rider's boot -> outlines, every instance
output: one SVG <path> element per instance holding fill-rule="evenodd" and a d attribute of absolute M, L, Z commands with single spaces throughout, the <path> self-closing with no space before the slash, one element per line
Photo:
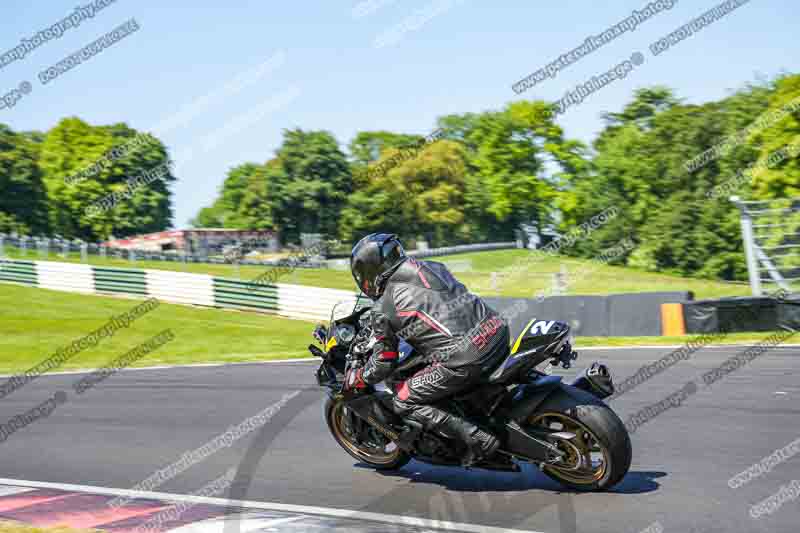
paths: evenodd
<path fill-rule="evenodd" d="M 441 431 L 456 437 L 462 441 L 466 446 L 467 451 L 462 460 L 463 465 L 469 467 L 494 454 L 497 450 L 500 444 L 497 438 L 473 424 L 459 417 L 447 413 L 446 416 L 440 417 L 436 424 Z"/>
<path fill-rule="evenodd" d="M 495 454 L 500 444 L 497 438 L 479 428 L 473 426 L 475 429 L 471 431 L 467 443 L 467 453 L 463 460 L 464 466 L 471 466 L 481 462 L 483 459 L 488 458 Z"/>

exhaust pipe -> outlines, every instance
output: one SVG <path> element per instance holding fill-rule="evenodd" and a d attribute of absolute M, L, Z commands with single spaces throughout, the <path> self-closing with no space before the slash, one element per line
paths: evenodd
<path fill-rule="evenodd" d="M 607 366 L 598 362 L 594 362 L 590 367 L 584 370 L 578 378 L 570 384 L 575 387 L 590 393 L 600 399 L 604 399 L 614 394 L 614 387 L 611 375 Z"/>

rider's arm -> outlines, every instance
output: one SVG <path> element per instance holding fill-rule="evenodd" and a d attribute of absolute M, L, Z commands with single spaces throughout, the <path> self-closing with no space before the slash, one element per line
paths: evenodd
<path fill-rule="evenodd" d="M 384 302 L 384 309 L 376 309 L 373 313 L 372 321 L 373 331 L 376 339 L 371 356 L 364 368 L 362 375 L 363 381 L 369 384 L 375 384 L 387 378 L 395 369 L 398 359 L 398 348 L 399 342 L 392 327 L 390 318 L 386 312 L 390 310 L 385 308 L 392 306 L 391 302 Z"/>

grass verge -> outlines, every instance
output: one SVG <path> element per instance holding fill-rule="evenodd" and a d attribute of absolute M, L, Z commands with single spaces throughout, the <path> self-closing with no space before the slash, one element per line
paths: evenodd
<path fill-rule="evenodd" d="M 306 346 L 312 341 L 313 323 L 260 314 L 161 303 L 157 308 L 132 322 L 129 327 L 118 330 L 115 335 L 79 353 L 56 370 L 99 368 L 167 328 L 172 329 L 175 339 L 135 362 L 134 366 L 215 362 L 241 362 L 309 356 Z M 57 348 L 66 346 L 103 325 L 113 316 L 132 309 L 140 300 L 69 293 L 0 283 L 0 374 L 26 370 L 53 354 Z"/>
<path fill-rule="evenodd" d="M 15 522 L 0 520 L 0 533 L 102 533 L 98 530 L 76 529 L 65 527 L 38 527 Z"/>

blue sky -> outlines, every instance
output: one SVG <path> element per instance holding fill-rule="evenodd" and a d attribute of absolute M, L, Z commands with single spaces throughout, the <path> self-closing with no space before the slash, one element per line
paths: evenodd
<path fill-rule="evenodd" d="M 29 80 L 33 89 L 12 108 L 0 110 L 0 121 L 17 130 L 47 130 L 64 116 L 77 116 L 93 124 L 124 122 L 140 130 L 159 132 L 176 161 L 177 183 L 174 187 L 175 227 L 182 227 L 202 207 L 211 203 L 228 169 L 245 161 L 265 162 L 279 145 L 283 128 L 325 129 L 333 133 L 344 148 L 357 131 L 376 129 L 425 134 L 433 129 L 437 115 L 495 109 L 517 99 L 559 100 L 567 90 L 607 70 L 637 51 L 644 53 L 645 63 L 557 118 L 568 136 L 589 142 L 602 127 L 601 113 L 620 109 L 636 87 L 665 83 L 692 104 L 720 98 L 747 82 L 773 77 L 782 72 L 800 72 L 800 11 L 796 0 L 753 0 L 656 57 L 647 46 L 718 4 L 716 0 L 683 0 L 519 96 L 510 89 L 512 84 L 648 4 L 647 0 L 590 1 L 368 0 L 291 1 L 117 0 L 101 12 L 0 70 L 0 96 Z M 74 12 L 91 0 L 6 1 L 0 24 L 0 54 Z M 141 29 L 45 85 L 39 83 L 38 73 L 134 17 Z M 421 12 L 433 15 L 423 23 L 406 23 L 410 30 L 390 40 L 387 35 Z"/>

